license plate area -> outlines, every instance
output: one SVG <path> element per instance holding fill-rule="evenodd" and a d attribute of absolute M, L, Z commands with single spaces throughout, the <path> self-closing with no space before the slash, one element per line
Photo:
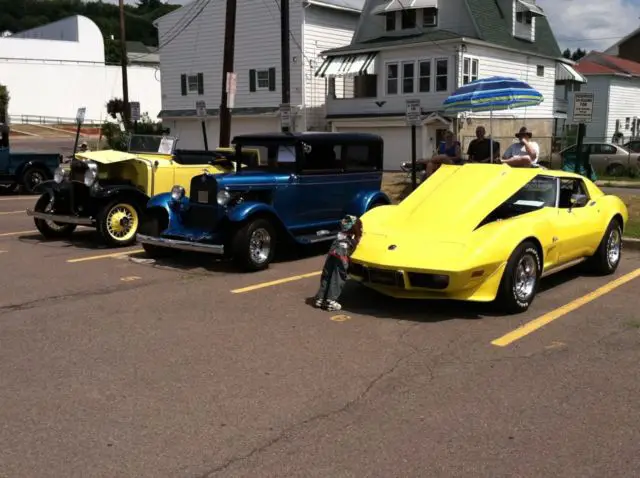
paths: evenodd
<path fill-rule="evenodd" d="M 205 191 L 200 190 L 202 191 L 198 191 L 197 196 L 197 202 L 205 204 L 208 204 L 209 198 L 209 196 L 208 191 L 204 190 Z"/>

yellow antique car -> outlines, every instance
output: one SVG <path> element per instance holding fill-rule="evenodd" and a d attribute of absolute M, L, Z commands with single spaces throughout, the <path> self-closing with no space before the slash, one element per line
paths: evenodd
<path fill-rule="evenodd" d="M 383 206 L 370 210 L 362 216 L 363 236 L 352 257 L 350 275 L 368 287 L 386 295 L 398 298 L 435 299 L 493 302 L 509 314 L 525 311 L 533 301 L 542 278 L 581 263 L 600 274 L 613 274 L 621 261 L 623 231 L 628 219 L 628 210 L 620 198 L 605 193 L 587 178 L 567 172 L 489 164 L 467 164 L 463 166 L 444 165 L 398 205 Z"/>
<path fill-rule="evenodd" d="M 171 137 L 132 135 L 127 152 L 108 150 L 77 153 L 68 168 L 63 166 L 55 170 L 54 179 L 40 184 L 36 192 L 42 193 L 33 209 L 27 209 L 27 214 L 34 217 L 35 226 L 45 238 L 56 239 L 69 237 L 78 225 L 96 228 L 104 241 L 114 247 L 131 245 L 135 241 L 140 215 L 150 197 L 170 190 L 175 183 L 189 185 L 192 177 L 205 171 L 214 174 L 234 171 L 234 164 L 231 160 L 234 150 L 230 148 L 220 148 L 210 151 L 183 150 L 175 149 L 176 139 Z"/>

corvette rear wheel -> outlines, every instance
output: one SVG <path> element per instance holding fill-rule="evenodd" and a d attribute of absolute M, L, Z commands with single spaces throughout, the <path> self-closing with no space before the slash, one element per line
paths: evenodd
<path fill-rule="evenodd" d="M 533 301 L 538 289 L 541 272 L 541 258 L 537 248 L 531 241 L 525 241 L 516 248 L 508 260 L 500 285 L 496 302 L 499 308 L 510 314 L 523 312 L 527 310 Z"/>
<path fill-rule="evenodd" d="M 601 275 L 608 275 L 612 274 L 616 271 L 621 259 L 622 249 L 622 228 L 619 221 L 615 219 L 610 222 L 601 242 L 595 254 L 590 258 L 589 265 L 594 272 Z"/>

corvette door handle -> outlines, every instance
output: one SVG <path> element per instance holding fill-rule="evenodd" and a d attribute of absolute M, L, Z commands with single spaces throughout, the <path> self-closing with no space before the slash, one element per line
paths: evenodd
<path fill-rule="evenodd" d="M 591 201 L 589 204 L 589 206 L 593 206 L 596 205 L 596 201 Z"/>

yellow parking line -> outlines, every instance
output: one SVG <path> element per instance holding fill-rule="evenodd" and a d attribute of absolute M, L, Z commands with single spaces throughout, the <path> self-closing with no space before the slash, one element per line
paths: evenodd
<path fill-rule="evenodd" d="M 24 209 L 19 211 L 14 211 L 4 212 L 0 212 L 0 216 L 7 215 L 11 215 L 16 214 L 25 213 Z"/>
<path fill-rule="evenodd" d="M 269 287 L 303 279 L 320 275 L 322 271 L 313 272 L 289 277 L 272 281 L 261 283 L 246 287 L 238 289 L 233 290 L 230 292 L 235 294 L 248 292 L 263 288 Z"/>
<path fill-rule="evenodd" d="M 111 258 L 138 253 L 144 251 L 144 249 L 133 249 L 135 250 L 124 251 L 106 254 L 70 259 L 65 262 L 69 263 L 75 263 L 102 259 Z"/>
<path fill-rule="evenodd" d="M 32 230 L 28 230 L 26 231 L 21 231 L 5 233 L 0 233 L 0 237 L 4 237 L 17 235 L 30 233 L 34 233 L 36 231 Z"/>
<path fill-rule="evenodd" d="M 34 195 L 35 196 L 24 196 L 12 197 L 0 198 L 0 201 L 6 201 L 25 200 L 32 200 L 34 201 L 39 197 Z"/>
<path fill-rule="evenodd" d="M 599 288 L 573 301 L 529 322 L 507 334 L 491 342 L 492 345 L 503 347 L 508 345 L 520 339 L 559 318 L 610 292 L 616 288 L 640 276 L 640 268 L 614 280 Z"/>

